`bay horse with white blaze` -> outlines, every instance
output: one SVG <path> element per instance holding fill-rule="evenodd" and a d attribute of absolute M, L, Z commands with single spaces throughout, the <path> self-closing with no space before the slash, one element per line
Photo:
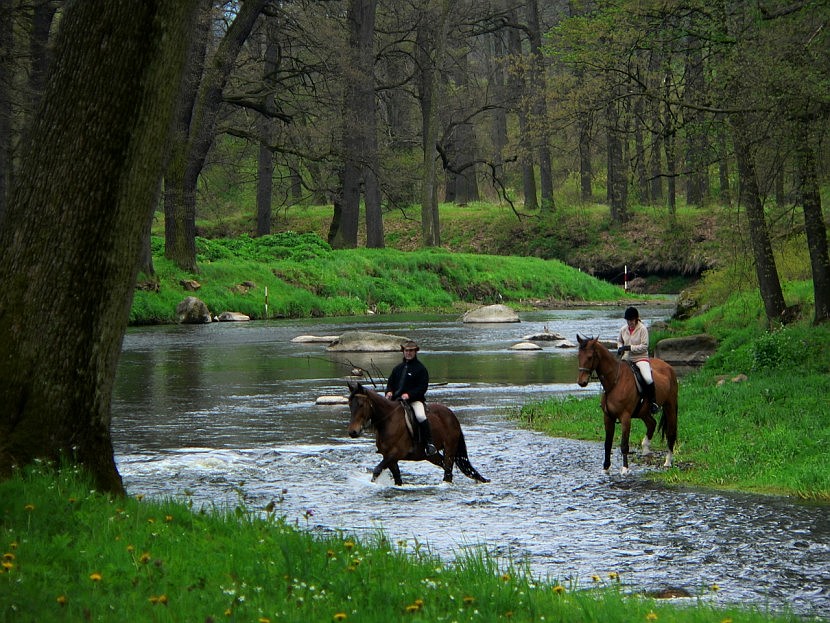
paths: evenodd
<path fill-rule="evenodd" d="M 678 384 L 674 369 L 666 362 L 657 358 L 650 359 L 657 403 L 663 408 L 658 425 L 650 411 L 648 400 L 642 400 L 639 394 L 634 371 L 628 363 L 617 359 L 610 352 L 597 338 L 587 338 L 577 335 L 579 345 L 578 356 L 579 374 L 577 382 L 580 387 L 586 387 L 592 374 L 596 373 L 603 388 L 601 406 L 604 416 L 605 438 L 603 470 L 608 471 L 611 463 L 611 453 L 616 421 L 621 423 L 621 437 L 620 448 L 623 459 L 622 474 L 628 473 L 629 437 L 632 417 L 642 419 L 646 425 L 646 434 L 642 441 L 643 455 L 651 454 L 650 443 L 656 427 L 667 443 L 668 451 L 663 467 L 672 467 L 674 448 L 677 436 L 678 398 Z"/>
<path fill-rule="evenodd" d="M 454 464 L 458 465 L 463 474 L 478 482 L 489 482 L 472 465 L 468 457 L 464 436 L 458 419 L 448 407 L 439 403 L 426 403 L 426 414 L 430 425 L 433 443 L 439 452 L 427 457 L 422 444 L 415 442 L 407 426 L 404 408 L 400 402 L 387 399 L 376 391 L 367 388 L 352 380 L 348 384 L 350 390 L 349 403 L 351 417 L 348 427 L 348 433 L 353 438 L 358 437 L 367 425 L 371 424 L 375 431 L 377 452 L 384 457 L 372 472 L 372 482 L 376 480 L 385 468 L 389 469 L 396 485 L 403 485 L 398 462 L 402 460 L 415 461 L 426 460 L 444 469 L 444 482 L 452 482 Z"/>

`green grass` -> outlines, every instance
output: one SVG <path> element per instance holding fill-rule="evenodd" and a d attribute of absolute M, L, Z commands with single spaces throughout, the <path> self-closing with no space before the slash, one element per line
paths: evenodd
<path fill-rule="evenodd" d="M 722 346 L 699 372 L 680 378 L 678 432 L 674 469 L 648 475 L 668 483 L 779 494 L 830 502 L 830 455 L 826 451 L 830 440 L 830 325 L 811 326 L 808 320 L 772 331 L 766 329 L 756 296 L 736 291 L 724 304 L 687 323 L 674 323 L 674 330 L 690 333 L 707 330 L 719 337 Z M 543 401 L 525 405 L 512 415 L 529 427 L 557 436 L 600 441 L 605 437 L 598 397 Z M 632 443 L 637 446 L 646 427 L 637 419 L 632 426 Z M 789 292 L 805 292 L 799 284 L 790 284 Z M 656 443 L 654 449 L 664 449 L 664 444 Z M 665 335 L 651 335 L 653 342 Z"/>
<path fill-rule="evenodd" d="M 522 563 L 499 562 L 477 550 L 469 550 L 453 563 L 444 563 L 418 542 L 391 543 L 382 533 L 362 541 L 345 534 L 312 535 L 303 525 L 290 525 L 276 512 L 257 511 L 240 506 L 226 509 L 192 509 L 186 502 L 109 498 L 91 491 L 89 483 L 69 467 L 56 474 L 37 466 L 0 483 L 0 621 L 103 621 L 166 622 L 191 621 L 302 622 L 353 621 L 385 623 L 392 621 L 523 621 L 707 623 L 737 620 L 745 623 L 799 621 L 795 616 L 767 614 L 755 609 L 718 606 L 715 585 L 701 588 L 699 597 L 683 606 L 631 593 L 615 573 L 599 575 L 586 587 L 534 579 Z"/>
<path fill-rule="evenodd" d="M 176 321 L 175 308 L 189 294 L 202 299 L 214 315 L 227 311 L 241 312 L 257 319 L 265 318 L 266 288 L 268 293 L 268 317 L 315 317 L 365 314 L 367 310 L 383 313 L 415 311 L 450 311 L 476 304 L 507 303 L 520 308 L 536 301 L 564 300 L 575 301 L 603 301 L 620 299 L 624 293 L 622 289 L 571 268 L 557 261 L 528 257 L 489 256 L 432 249 L 405 252 L 392 249 L 368 249 L 334 250 L 315 233 L 297 234 L 290 232 L 255 238 L 244 235 L 234 238 L 210 240 L 197 238 L 199 274 L 184 273 L 163 257 L 163 240 L 157 236 L 153 240 L 155 279 L 140 278 L 140 283 L 150 282 L 154 288 L 136 290 L 130 318 L 132 324 L 169 323 Z M 202 286 L 194 293 L 184 290 L 182 280 L 196 280 Z"/>

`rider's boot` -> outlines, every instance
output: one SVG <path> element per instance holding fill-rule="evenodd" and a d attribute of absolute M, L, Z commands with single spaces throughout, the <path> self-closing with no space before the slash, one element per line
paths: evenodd
<path fill-rule="evenodd" d="M 651 414 L 656 414 L 660 409 L 660 405 L 656 401 L 656 396 L 655 385 L 656 384 L 653 383 L 645 385 L 645 391 L 646 397 L 649 402 L 649 406 Z"/>
<path fill-rule="evenodd" d="M 429 421 L 425 419 L 424 421 L 419 422 L 419 426 L 420 438 L 424 445 L 425 452 L 427 456 L 432 456 L 436 454 L 437 450 L 432 440 Z"/>

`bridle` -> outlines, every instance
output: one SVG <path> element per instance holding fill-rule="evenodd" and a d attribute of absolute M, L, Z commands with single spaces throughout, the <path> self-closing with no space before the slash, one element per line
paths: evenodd
<path fill-rule="evenodd" d="M 590 381 L 593 375 L 604 385 L 603 381 L 606 377 L 597 371 L 597 366 L 593 365 L 597 357 L 596 351 L 592 349 L 591 360 L 593 367 L 588 368 L 584 367 L 578 367 L 578 372 L 584 372 L 588 374 L 588 380 Z M 616 370 L 617 372 L 614 382 L 614 387 L 618 383 L 620 372 L 620 362 L 617 362 Z"/>

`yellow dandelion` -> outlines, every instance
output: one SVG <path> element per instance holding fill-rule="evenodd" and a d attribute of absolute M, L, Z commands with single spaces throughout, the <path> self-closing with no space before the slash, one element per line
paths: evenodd
<path fill-rule="evenodd" d="M 347 619 L 347 614 L 343 612 L 338 612 L 333 615 L 333 620 L 336 621 L 343 621 Z"/>
<path fill-rule="evenodd" d="M 151 555 L 147 552 L 144 552 L 139 558 L 139 562 L 143 564 L 147 564 L 151 559 Z"/>
<path fill-rule="evenodd" d="M 166 515 L 164 521 L 166 522 L 164 523 L 169 523 L 173 522 L 173 516 L 171 515 Z"/>
<path fill-rule="evenodd" d="M 726 618 L 721 621 L 721 623 L 733 623 L 733 619 L 731 618 Z"/>
<path fill-rule="evenodd" d="M 94 582 L 100 582 L 102 579 L 102 574 L 98 572 L 94 572 L 90 574 L 89 578 Z"/>
<path fill-rule="evenodd" d="M 413 603 L 414 604 L 407 605 L 405 609 L 406 612 L 411 614 L 420 611 L 421 608 L 417 605 Z"/>
<path fill-rule="evenodd" d="M 472 596 L 467 595 L 463 597 L 463 602 L 465 605 L 469 605 L 475 602 L 475 598 Z"/>
<path fill-rule="evenodd" d="M 511 577 L 509 573 L 505 573 L 501 575 L 501 580 L 505 582 L 506 582 L 510 581 Z"/>
<path fill-rule="evenodd" d="M 135 551 L 135 547 L 132 545 L 128 545 L 127 548 L 126 548 L 129 553 L 133 553 Z"/>
<path fill-rule="evenodd" d="M 656 621 L 658 618 L 657 614 L 652 611 L 650 611 L 646 616 L 646 620 L 649 621 Z"/>
<path fill-rule="evenodd" d="M 553 585 L 552 589 L 554 593 L 559 594 L 563 594 L 565 591 L 565 587 L 559 584 L 558 584 L 554 586 Z"/>
<path fill-rule="evenodd" d="M 6 560 L 5 559 L 2 563 L 2 568 L 5 570 L 9 571 L 13 569 L 14 567 L 14 563 L 10 561 Z"/>
<path fill-rule="evenodd" d="M 9 544 L 9 548 L 13 550 L 17 549 L 18 547 L 18 543 L 16 542 L 12 542 Z"/>
<path fill-rule="evenodd" d="M 61 606 L 65 606 L 66 605 L 68 600 L 67 599 L 65 595 L 59 595 L 56 599 L 57 603 Z"/>
<path fill-rule="evenodd" d="M 158 597 L 159 604 L 160 603 L 166 606 L 169 600 L 167 594 L 163 594 Z"/>
<path fill-rule="evenodd" d="M 344 542 L 344 547 L 348 550 L 349 550 L 353 549 L 355 545 L 354 541 L 350 540 L 348 540 Z"/>
<path fill-rule="evenodd" d="M 33 504 L 27 504 L 24 506 L 24 510 L 31 512 L 32 511 L 36 508 L 35 507 Z"/>
<path fill-rule="evenodd" d="M 266 617 L 262 617 L 258 618 L 258 623 L 270 623 L 270 619 Z"/>
<path fill-rule="evenodd" d="M 347 566 L 346 570 L 350 572 L 354 572 L 356 569 L 357 568 L 356 565 L 352 564 L 351 564 Z"/>
<path fill-rule="evenodd" d="M 335 556 L 335 552 L 333 550 L 329 549 L 328 549 L 326 553 L 326 554 L 328 558 L 332 558 Z"/>
<path fill-rule="evenodd" d="M 156 596 L 150 596 L 148 599 L 148 600 L 151 604 L 156 605 L 158 602 L 159 598 Z"/>
<path fill-rule="evenodd" d="M 608 574 L 608 578 L 612 580 L 619 580 L 619 574 L 616 572 L 611 572 Z"/>
<path fill-rule="evenodd" d="M 424 604 L 424 600 L 419 598 L 414 601 L 414 604 L 419 607 L 417 608 L 422 608 Z"/>
<path fill-rule="evenodd" d="M 719 585 L 717 584 L 712 584 L 711 586 L 711 590 L 715 592 L 719 591 L 720 589 Z"/>
<path fill-rule="evenodd" d="M 15 554 L 11 553 L 4 553 L 3 558 L 5 560 L 15 560 Z"/>
<path fill-rule="evenodd" d="M 225 616 L 230 617 L 232 614 L 232 610 L 229 608 L 225 610 L 224 613 Z"/>
<path fill-rule="evenodd" d="M 136 500 L 141 501 L 145 497 L 144 494 L 137 494 L 135 497 Z"/>
<path fill-rule="evenodd" d="M 595 574 L 591 576 L 592 581 L 596 583 L 601 581 L 601 577 Z"/>

